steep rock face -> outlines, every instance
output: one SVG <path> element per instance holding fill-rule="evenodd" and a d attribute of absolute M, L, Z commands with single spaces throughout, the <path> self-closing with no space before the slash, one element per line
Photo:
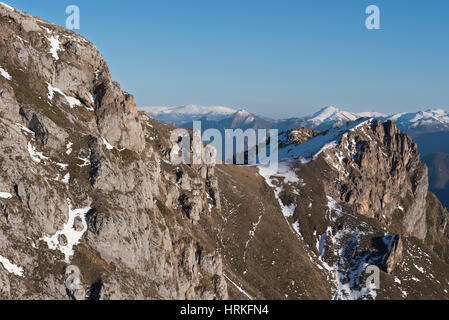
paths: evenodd
<path fill-rule="evenodd" d="M 400 236 L 395 236 L 391 245 L 391 248 L 388 248 L 388 258 L 386 258 L 385 263 L 385 271 L 390 274 L 392 274 L 397 264 L 398 265 L 401 261 L 402 263 L 403 255 L 403 245 L 402 240 Z"/>
<path fill-rule="evenodd" d="M 428 184 L 427 168 L 420 162 L 417 146 L 406 134 L 400 132 L 394 124 L 390 121 L 383 123 L 377 120 L 368 120 L 343 135 L 336 149 L 326 154 L 326 160 L 334 167 L 342 166 L 338 173 L 338 179 L 336 183 L 329 184 L 328 192 L 353 207 L 353 210 L 359 213 L 378 220 L 383 223 L 390 224 L 394 223 L 393 215 L 400 207 L 404 209 L 402 224 L 407 234 L 424 241 L 426 234 L 426 228 L 425 213 Z M 338 189 L 339 195 L 334 191 Z"/>
<path fill-rule="evenodd" d="M 106 64 L 95 46 L 82 37 L 62 28 L 0 4 L 0 66 L 7 76 L 0 75 L 0 256 L 9 263 L 0 264 L 0 298 L 21 299 L 226 299 L 228 295 L 221 256 L 211 244 L 210 239 L 201 226 L 195 226 L 191 220 L 207 219 L 208 210 L 219 210 L 209 194 L 219 194 L 214 185 L 213 165 L 204 173 L 202 168 L 172 165 L 169 156 L 173 144 L 169 139 L 171 127 L 162 125 L 137 111 L 133 97 L 121 89 L 120 85 L 112 81 Z M 181 189 L 195 203 L 195 219 L 186 215 L 179 200 Z M 187 172 L 181 182 L 177 178 L 177 171 Z M 195 191 L 190 191 L 189 185 L 196 185 Z"/>
<path fill-rule="evenodd" d="M 445 284 L 449 276 L 447 272 L 447 250 L 449 246 L 446 225 L 448 214 L 427 190 L 428 182 L 426 167 L 420 162 L 416 144 L 406 135 L 398 131 L 392 122 L 382 123 L 376 120 L 363 119 L 313 136 L 307 131 L 301 136 L 301 130 L 295 130 L 300 136 L 295 138 L 299 144 L 285 136 L 281 136 L 280 151 L 282 159 L 277 170 L 261 165 L 259 170 L 279 203 L 280 210 L 302 246 L 306 248 L 310 259 L 328 278 L 331 284 L 330 291 L 334 299 L 368 299 L 440 298 L 447 295 L 448 289 Z M 369 273 L 381 269 L 380 283 L 368 283 Z M 436 277 L 441 285 L 434 286 Z"/>
<path fill-rule="evenodd" d="M 110 75 L 106 74 L 108 78 L 95 85 L 94 91 L 96 110 L 97 121 L 100 132 L 104 136 L 112 143 L 135 151 L 139 153 L 143 151 L 145 145 L 143 132 L 139 121 L 137 108 L 133 96 L 127 93 L 123 92 L 121 87 L 118 83 L 110 81 Z"/>
<path fill-rule="evenodd" d="M 302 128 L 298 128 L 288 131 L 287 136 L 287 142 L 290 143 L 296 144 L 300 144 L 320 134 L 320 132 L 312 129 L 301 127 Z"/>
<path fill-rule="evenodd" d="M 96 124 L 101 135 L 113 145 L 139 152 L 143 151 L 145 145 L 143 131 L 138 120 L 138 113 L 133 96 L 123 91 L 119 84 L 112 81 L 107 65 L 102 56 L 93 44 L 82 37 L 60 27 L 32 17 L 17 10 L 12 11 L 1 5 L 0 10 L 2 17 L 2 30 L 0 37 L 2 44 L 0 53 L 3 67 L 14 66 L 10 72 L 17 72 L 26 79 L 27 85 L 43 98 L 49 96 L 49 100 L 53 100 L 53 92 L 68 97 L 63 103 L 73 106 L 83 106 L 88 109 L 95 108 L 95 113 L 88 116 L 91 126 Z M 27 74 L 22 74 L 20 70 L 27 70 Z"/>

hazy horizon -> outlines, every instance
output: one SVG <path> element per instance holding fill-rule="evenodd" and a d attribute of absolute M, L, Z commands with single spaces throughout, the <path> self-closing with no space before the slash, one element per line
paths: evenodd
<path fill-rule="evenodd" d="M 258 116 L 270 118 L 276 120 L 291 118 L 297 118 L 311 115 L 316 113 L 326 108 L 330 107 L 334 107 L 342 111 L 350 112 L 354 113 L 375 112 L 383 113 L 387 115 L 391 115 L 404 112 L 409 113 L 413 113 L 423 111 L 434 110 L 439 109 L 444 111 L 449 112 L 449 108 L 433 107 L 429 107 L 419 108 L 415 110 L 404 111 L 396 112 L 380 112 L 376 110 L 358 110 L 350 111 L 343 107 L 332 105 L 318 107 L 310 112 L 292 115 L 284 117 L 282 116 L 272 116 L 262 113 L 258 113 L 257 111 L 253 111 L 248 108 L 244 107 L 235 106 L 225 106 L 213 105 L 209 106 L 192 104 L 183 104 L 185 105 L 173 106 L 168 105 L 152 106 L 138 106 L 138 110 L 142 110 L 146 108 L 177 108 L 193 106 L 195 107 L 216 108 L 228 108 L 233 109 L 237 111 L 241 110 L 245 110 Z"/>

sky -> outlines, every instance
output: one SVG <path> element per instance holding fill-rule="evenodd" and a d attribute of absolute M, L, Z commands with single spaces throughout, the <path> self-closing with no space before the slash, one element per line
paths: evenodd
<path fill-rule="evenodd" d="M 221 105 L 240 109 L 244 108 L 254 113 L 276 118 L 302 116 L 316 111 L 322 107 L 332 105 L 348 111 L 409 112 L 431 108 L 449 109 L 449 0 L 369 0 L 275 0 L 271 1 L 255 0 L 181 0 L 132 0 L 128 1 L 84 0 L 3 0 L 17 8 L 63 26 L 67 17 L 65 10 L 68 5 L 78 5 L 81 15 L 81 29 L 76 31 L 92 41 L 103 54 L 110 67 L 113 78 L 122 84 L 124 89 L 134 95 L 139 106 Z M 368 15 L 365 11 L 368 5 L 377 5 L 380 10 L 380 30 L 368 30 L 364 24 Z"/>

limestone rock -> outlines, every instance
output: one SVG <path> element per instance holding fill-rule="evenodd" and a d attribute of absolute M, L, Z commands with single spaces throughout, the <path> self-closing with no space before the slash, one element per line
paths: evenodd
<path fill-rule="evenodd" d="M 401 262 L 402 262 L 403 256 L 403 245 L 402 240 L 400 236 L 395 236 L 392 245 L 391 249 L 389 253 L 387 253 L 387 258 L 385 261 L 385 268 L 387 273 L 392 274 L 396 266 Z"/>

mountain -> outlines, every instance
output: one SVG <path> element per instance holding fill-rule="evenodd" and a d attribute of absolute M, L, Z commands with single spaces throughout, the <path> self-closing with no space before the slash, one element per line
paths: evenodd
<path fill-rule="evenodd" d="M 8 6 L 0 5 L 0 198 L 0 299 L 58 299 L 94 300 L 101 299 L 228 299 L 227 282 L 223 270 L 223 260 L 210 236 L 198 225 L 199 217 L 219 208 L 217 183 L 212 166 L 188 167 L 171 165 L 169 161 L 172 144 L 169 139 L 173 127 L 164 125 L 139 112 L 132 96 L 113 81 L 107 64 L 94 44 L 77 34 Z"/>
<path fill-rule="evenodd" d="M 273 189 L 286 221 L 297 234 L 299 241 L 307 248 L 314 248 L 310 254 L 311 261 L 315 261 L 329 272 L 329 278 L 335 289 L 333 293 L 335 299 L 372 299 L 423 298 L 438 286 L 433 285 L 430 274 L 440 273 L 434 267 L 440 265 L 439 258 L 447 264 L 449 260 L 447 241 L 448 230 L 447 225 L 448 213 L 433 195 L 427 191 L 428 185 L 427 169 L 420 159 L 416 144 L 391 121 L 383 122 L 372 119 L 361 119 L 318 135 L 305 131 L 307 141 L 296 143 L 299 131 L 294 131 L 294 140 L 285 135 L 280 153 L 283 160 L 277 173 L 272 171 L 270 167 L 262 167 L 260 173 Z M 380 290 L 376 290 L 376 286 L 362 281 L 366 266 L 375 264 L 385 273 Z M 429 286 L 429 292 L 420 286 Z M 421 250 L 428 251 L 424 255 Z"/>
<path fill-rule="evenodd" d="M 407 133 L 414 138 L 418 144 L 421 155 L 424 157 L 430 154 L 441 152 L 449 154 L 449 112 L 437 109 L 417 112 L 413 113 L 400 113 L 392 115 L 388 115 L 376 112 L 367 112 L 353 113 L 344 111 L 332 106 L 328 106 L 311 115 L 299 118 L 293 118 L 281 120 L 277 120 L 265 119 L 245 111 L 239 111 L 232 110 L 230 114 L 221 113 L 220 108 L 215 111 L 214 107 L 205 108 L 204 112 L 208 116 L 203 116 L 201 112 L 195 113 L 195 109 L 190 109 L 183 111 L 179 111 L 176 115 L 177 121 L 168 121 L 177 123 L 178 126 L 185 128 L 192 128 L 192 124 L 191 120 L 185 120 L 192 118 L 192 111 L 195 115 L 195 120 L 201 120 L 203 130 L 212 128 L 217 129 L 224 133 L 225 129 L 234 129 L 239 128 L 245 130 L 250 128 L 257 129 L 277 129 L 281 132 L 285 132 L 295 128 L 303 127 L 319 131 L 326 131 L 334 127 L 341 127 L 347 123 L 363 118 L 374 118 L 383 121 L 394 121 L 399 129 Z M 151 115 L 161 121 L 165 122 L 164 116 L 155 111 L 151 111 Z"/>
<path fill-rule="evenodd" d="M 253 114 L 245 110 L 240 110 L 226 118 L 214 120 L 210 120 L 207 118 L 203 118 L 199 119 L 201 122 L 202 130 L 213 129 L 217 129 L 223 132 L 227 129 L 240 129 L 244 130 L 249 129 L 262 129 L 270 127 L 272 125 L 272 121 L 264 119 Z M 185 128 L 192 128 L 192 123 L 190 122 L 180 123 L 180 127 Z"/>
<path fill-rule="evenodd" d="M 312 115 L 297 119 L 295 121 L 302 120 L 301 125 L 308 128 L 324 131 L 332 127 L 339 127 L 348 122 L 351 122 L 361 118 L 375 118 L 384 121 L 392 121 L 396 123 L 397 127 L 415 138 L 425 134 L 444 132 L 449 132 L 449 111 L 445 111 L 440 109 L 432 109 L 411 113 L 399 113 L 391 115 L 375 112 L 367 112 L 353 113 L 344 111 L 331 106 L 324 108 Z"/>
<path fill-rule="evenodd" d="M 226 107 L 214 106 L 216 107 L 209 107 L 193 105 L 187 105 L 189 106 L 173 107 L 143 107 L 139 109 L 149 114 L 152 117 L 162 122 L 169 123 L 179 126 L 185 123 L 203 119 L 204 120 L 214 121 L 223 119 L 235 114 L 238 110 Z"/>
<path fill-rule="evenodd" d="M 260 122 L 260 119 L 265 121 L 265 128 L 276 128 L 285 131 L 302 126 L 320 131 L 325 131 L 333 127 L 337 127 L 361 118 L 375 118 L 384 121 L 394 121 L 400 130 L 404 131 L 416 138 L 425 134 L 429 134 L 449 131 L 449 112 L 439 109 L 433 109 L 411 113 L 399 113 L 391 115 L 375 112 L 362 112 L 356 113 L 344 111 L 333 106 L 328 106 L 311 115 L 303 117 L 278 120 L 274 120 L 265 118 L 251 114 L 251 119 L 242 123 L 248 128 L 250 122 Z M 218 130 L 222 127 L 221 123 L 233 123 L 228 119 L 236 117 L 237 110 L 221 107 L 195 107 L 153 107 L 141 108 L 151 116 L 163 122 L 169 122 L 182 127 L 191 127 L 191 120 L 197 120 L 216 122 Z M 261 128 L 258 124 L 256 127 Z"/>
<path fill-rule="evenodd" d="M 304 126 L 313 129 L 324 131 L 332 127 L 345 125 L 345 123 L 354 121 L 361 118 L 375 118 L 384 121 L 391 121 L 395 122 L 399 129 L 415 137 L 425 134 L 445 131 L 449 131 L 449 112 L 439 109 L 432 109 L 411 113 L 399 113 L 390 115 L 374 112 L 367 112 L 353 113 L 344 111 L 331 106 L 323 109 L 312 115 L 302 118 Z"/>
<path fill-rule="evenodd" d="M 342 125 L 349 121 L 353 121 L 363 117 L 386 117 L 386 115 L 373 112 L 367 112 L 358 114 L 343 111 L 333 106 L 326 107 L 312 115 L 300 118 L 293 118 L 281 120 L 276 120 L 256 115 L 245 110 L 236 110 L 224 107 L 210 107 L 189 106 L 185 107 L 144 107 L 140 109 L 159 121 L 170 123 L 183 128 L 191 128 L 194 120 L 202 122 L 202 128 L 207 129 L 212 128 L 220 130 L 224 132 L 225 129 L 234 129 L 239 128 L 245 130 L 249 128 L 258 129 L 268 129 L 275 128 L 284 131 L 299 127 L 305 127 L 321 131 L 329 130 L 329 128 Z"/>
<path fill-rule="evenodd" d="M 449 299 L 449 237 L 448 213 L 428 188 L 428 171 L 421 161 L 416 143 L 392 122 L 361 118 L 324 132 L 302 128 L 282 133 L 279 146 L 281 160 L 271 165 L 237 166 L 212 162 L 194 164 L 176 163 L 180 145 L 170 137 L 177 127 L 162 123 L 137 110 L 133 97 L 113 81 L 106 61 L 93 44 L 77 34 L 8 6 L 0 6 L 0 299 L 23 300 L 170 300 L 244 300 L 403 299 Z M 233 113 L 236 126 L 255 124 L 259 121 L 246 111 Z M 186 151 L 189 158 L 199 152 L 211 151 L 201 143 Z M 376 281 L 369 281 L 371 273 L 380 275 Z"/>
<path fill-rule="evenodd" d="M 439 132 L 444 131 L 449 131 L 449 112 L 439 109 L 433 109 L 435 110 L 428 109 L 430 110 L 415 112 L 417 113 L 401 113 L 393 115 L 388 117 L 388 120 L 394 121 L 400 129 L 407 132 L 411 135 L 415 137 L 424 134 Z"/>
<path fill-rule="evenodd" d="M 363 117 L 383 116 L 385 115 L 380 114 L 368 113 L 368 112 L 361 114 L 354 113 L 343 111 L 333 106 L 329 106 L 322 109 L 313 115 L 304 117 L 302 120 L 304 123 L 304 127 L 314 129 L 320 131 L 325 131 L 332 127 L 339 127 L 349 122 L 352 122 Z"/>

